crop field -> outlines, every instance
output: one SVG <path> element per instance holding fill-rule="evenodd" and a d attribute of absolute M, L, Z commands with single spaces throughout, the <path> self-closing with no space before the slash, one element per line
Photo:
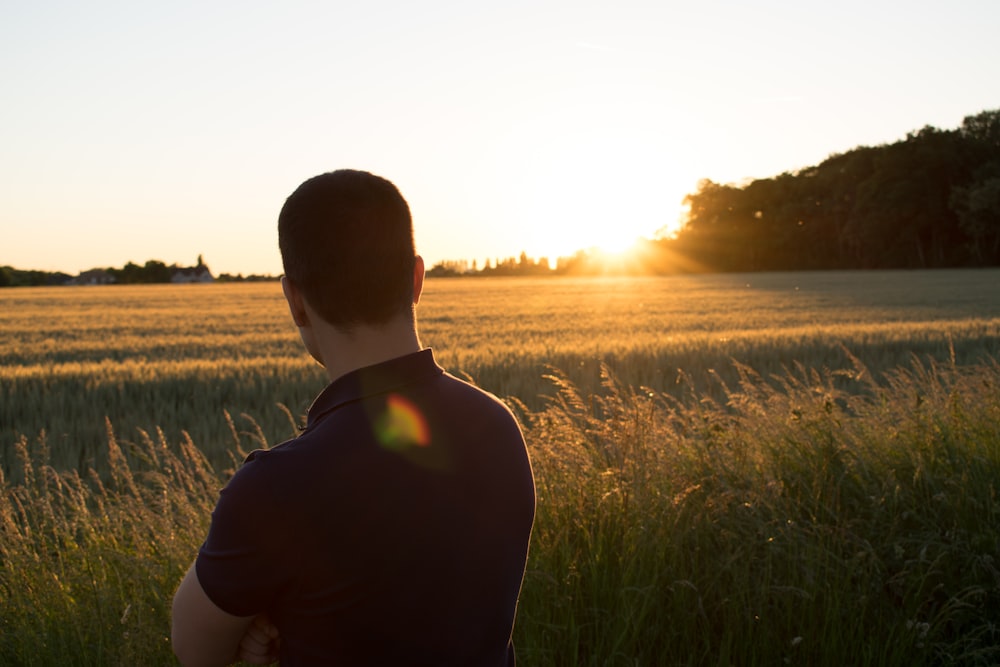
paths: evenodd
<path fill-rule="evenodd" d="M 421 338 L 445 368 L 507 399 L 523 424 L 538 488 L 538 509 L 514 636 L 519 663 L 531 665 L 995 665 L 1000 659 L 1000 311 L 1000 270 L 751 274 L 653 278 L 428 280 L 418 311 Z M 211 507 L 242 451 L 285 440 L 327 378 L 301 347 L 277 283 L 0 289 L 0 640 L 0 664 L 37 665 L 174 664 L 168 641 L 170 597 L 204 536 Z"/>
<path fill-rule="evenodd" d="M 1000 351 L 1000 271 L 921 272 L 748 274 L 666 278 L 429 280 L 418 313 L 421 338 L 445 368 L 503 397 L 513 396 L 534 408 L 553 388 L 545 376 L 555 368 L 586 390 L 596 387 L 602 361 L 623 384 L 659 391 L 711 390 L 736 379 L 735 360 L 766 377 L 801 364 L 810 368 L 845 368 L 853 354 L 876 373 L 908 363 L 914 355 L 945 360 L 953 352 L 963 366 Z M 253 437 L 273 444 L 286 438 L 326 380 L 322 370 L 303 351 L 276 283 L 18 289 L 0 291 L 0 449 L 4 469 L 9 472 L 12 444 L 19 434 L 34 438 L 44 430 L 55 462 L 61 467 L 87 467 L 107 441 L 105 417 L 124 440 L 160 427 L 174 440 L 183 429 L 215 461 L 235 444 L 227 412 L 238 432 L 250 428 Z"/>

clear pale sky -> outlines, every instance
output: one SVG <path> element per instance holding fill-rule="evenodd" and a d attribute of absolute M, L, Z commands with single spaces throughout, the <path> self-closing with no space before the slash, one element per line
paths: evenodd
<path fill-rule="evenodd" d="M 683 197 L 702 177 L 726 184 L 802 168 L 857 146 L 892 142 L 925 125 L 953 129 L 968 115 L 1000 107 L 1000 2 L 993 0 L 692 1 L 586 1 L 272 2 L 38 2 L 0 5 L 0 266 L 72 272 L 153 259 L 189 266 L 201 253 L 215 273 L 281 273 L 274 222 L 285 197 L 305 178 L 339 167 L 367 169 L 395 181 L 412 206 L 418 251 L 431 263 L 444 259 L 559 255 L 595 245 L 616 246 L 677 223 Z"/>

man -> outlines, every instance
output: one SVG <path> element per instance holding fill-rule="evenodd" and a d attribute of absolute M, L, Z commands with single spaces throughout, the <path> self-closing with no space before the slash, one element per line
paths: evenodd
<path fill-rule="evenodd" d="M 365 172 L 341 170 L 308 179 L 287 199 L 279 216 L 279 243 L 284 267 L 283 292 L 306 349 L 325 369 L 331 382 L 309 407 L 306 427 L 296 439 L 250 455 L 221 493 L 206 540 L 174 597 L 172 639 L 175 652 L 185 665 L 223 665 L 238 659 L 264 664 L 278 658 L 282 665 L 511 665 L 514 661 L 511 633 L 534 514 L 534 486 L 523 437 L 510 411 L 496 398 L 445 373 L 418 340 L 414 310 L 423 286 L 424 262 L 415 252 L 409 206 L 391 182 Z"/>

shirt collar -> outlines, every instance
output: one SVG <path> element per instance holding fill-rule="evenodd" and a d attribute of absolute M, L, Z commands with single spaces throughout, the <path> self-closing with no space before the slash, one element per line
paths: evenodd
<path fill-rule="evenodd" d="M 331 382 L 314 400 L 308 411 L 305 432 L 310 429 L 326 415 L 348 403 L 379 394 L 383 394 L 410 384 L 422 382 L 442 374 L 444 370 L 436 363 L 431 347 L 416 352 L 352 371 Z"/>

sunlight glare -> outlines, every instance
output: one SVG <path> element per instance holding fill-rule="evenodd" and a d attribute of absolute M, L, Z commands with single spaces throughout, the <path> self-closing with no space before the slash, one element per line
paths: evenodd
<path fill-rule="evenodd" d="M 574 255 L 577 251 L 597 249 L 614 255 L 631 249 L 639 239 L 674 234 L 682 217 L 681 205 L 684 195 L 692 189 L 681 167 L 684 163 L 676 153 L 672 155 L 653 139 L 620 125 L 616 127 L 584 126 L 567 118 L 565 127 L 555 127 L 550 123 L 528 129 L 513 141 L 524 151 L 514 154 L 512 147 L 506 157 L 511 167 L 505 174 L 513 186 L 503 204 L 503 216 L 510 221 L 509 234 L 519 238 L 529 256 L 555 259 Z"/>

